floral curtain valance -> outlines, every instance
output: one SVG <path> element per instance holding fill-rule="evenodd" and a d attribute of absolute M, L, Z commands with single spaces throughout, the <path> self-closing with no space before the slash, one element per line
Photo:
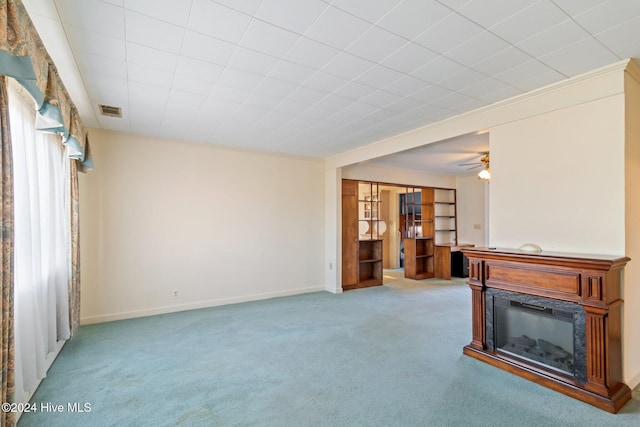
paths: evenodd
<path fill-rule="evenodd" d="M 57 69 L 48 54 L 25 8 L 20 0 L 0 0 L 0 75 L 6 75 L 15 78 L 31 95 L 35 101 L 38 112 L 37 129 L 47 132 L 60 134 L 64 143 L 69 149 L 69 157 L 79 161 L 79 170 L 85 172 L 93 168 L 86 131 L 80 121 L 80 117 L 59 76 Z"/>

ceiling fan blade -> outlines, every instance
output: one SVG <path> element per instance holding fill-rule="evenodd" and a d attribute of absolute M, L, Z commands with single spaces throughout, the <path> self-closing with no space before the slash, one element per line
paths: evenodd
<path fill-rule="evenodd" d="M 466 166 L 477 165 L 481 165 L 484 163 L 480 162 L 475 162 L 471 163 L 460 164 L 457 166 Z"/>
<path fill-rule="evenodd" d="M 480 165 L 473 166 L 469 168 L 465 169 L 468 170 L 476 169 L 476 168 L 484 166 L 483 164 L 478 164 Z"/>

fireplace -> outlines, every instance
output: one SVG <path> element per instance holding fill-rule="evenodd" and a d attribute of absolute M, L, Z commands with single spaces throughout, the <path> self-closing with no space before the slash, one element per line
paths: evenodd
<path fill-rule="evenodd" d="M 586 333 L 584 309 L 579 304 L 494 289 L 488 289 L 485 294 L 486 302 L 485 320 L 486 324 L 486 339 L 487 349 L 511 357 L 523 360 L 523 362 L 537 365 L 540 369 L 544 369 L 573 378 L 582 382 L 586 381 Z"/>
<path fill-rule="evenodd" d="M 536 254 L 506 249 L 469 248 L 462 251 L 469 259 L 469 285 L 472 291 L 472 341 L 464 349 L 465 354 L 615 414 L 631 397 L 631 390 L 622 380 L 621 301 L 621 270 L 629 259 L 625 257 L 613 257 L 543 252 Z"/>

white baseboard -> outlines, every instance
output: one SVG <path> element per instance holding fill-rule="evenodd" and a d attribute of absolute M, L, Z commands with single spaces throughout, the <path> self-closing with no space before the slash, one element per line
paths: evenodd
<path fill-rule="evenodd" d="M 146 309 L 91 316 L 81 317 L 81 324 L 85 325 L 120 320 L 164 314 L 190 310 L 247 302 L 294 295 L 323 291 L 327 290 L 323 287 L 308 287 L 306 288 L 298 288 L 289 290 L 269 292 L 244 296 L 225 298 L 174 305 L 151 308 Z"/>

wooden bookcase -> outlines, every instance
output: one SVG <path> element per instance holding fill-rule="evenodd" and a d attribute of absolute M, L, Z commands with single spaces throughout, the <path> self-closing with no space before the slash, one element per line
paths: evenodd
<path fill-rule="evenodd" d="M 404 245 L 405 277 L 417 280 L 434 277 L 434 236 L 435 232 L 434 223 L 434 188 L 426 187 L 408 187 L 405 196 L 406 206 L 404 211 L 405 215 Z"/>
<path fill-rule="evenodd" d="M 404 240 L 405 262 L 405 277 L 416 280 L 420 280 L 434 277 L 434 247 L 432 238 L 407 238 Z"/>
<path fill-rule="evenodd" d="M 346 290 L 383 285 L 383 242 L 381 238 L 382 230 L 380 215 L 380 193 L 378 183 L 349 180 L 342 180 L 342 289 Z"/>
<path fill-rule="evenodd" d="M 449 245 L 457 245 L 458 241 L 457 230 L 456 189 L 452 189 L 434 188 L 434 236 L 436 245 L 444 244 Z"/>

